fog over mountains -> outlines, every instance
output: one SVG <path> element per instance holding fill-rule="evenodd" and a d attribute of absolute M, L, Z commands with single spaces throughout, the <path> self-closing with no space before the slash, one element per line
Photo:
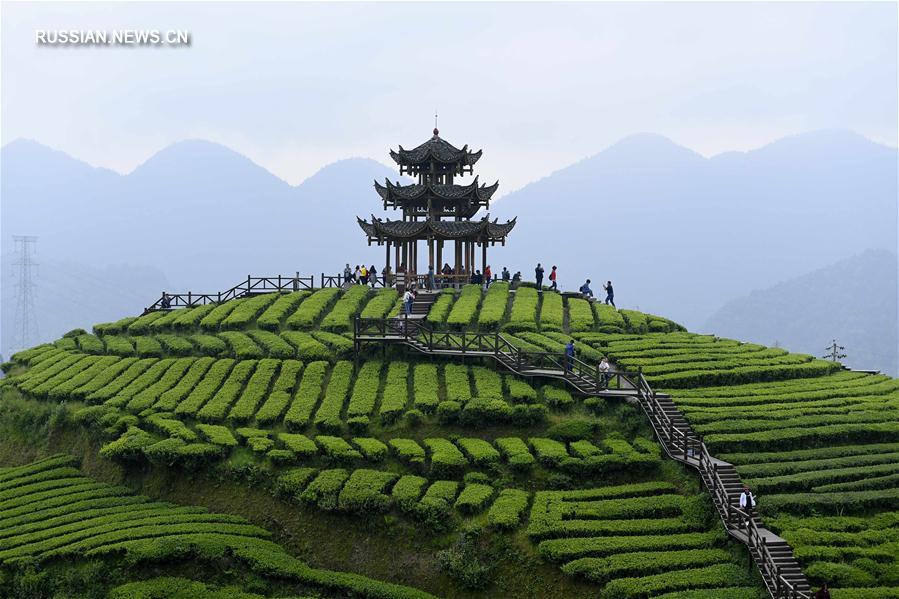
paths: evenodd
<path fill-rule="evenodd" d="M 495 271 L 505 264 L 531 278 L 535 261 L 559 265 L 562 288 L 577 288 L 585 278 L 614 281 L 619 304 L 661 313 L 700 330 L 712 313 L 730 300 L 871 248 L 895 250 L 897 242 L 897 152 L 850 132 L 820 131 L 783 139 L 751 152 L 724 154 L 707 159 L 658 135 L 632 135 L 597 154 L 501 198 L 491 209 L 491 218 L 519 216 L 506 248 L 493 248 L 490 258 Z M 338 271 L 345 262 L 383 265 L 383 249 L 367 247 L 355 216 L 384 215 L 371 180 L 398 179 L 397 171 L 369 159 L 348 159 L 327 166 L 299 186 L 291 186 L 233 150 L 206 141 L 185 141 L 166 147 L 128 175 L 98 169 L 32 141 L 18 140 L 4 146 L 0 154 L 4 299 L 2 336 L 6 352 L 10 319 L 6 288 L 11 280 L 9 261 L 13 234 L 39 235 L 38 259 L 100 269 L 112 264 L 153 269 L 159 276 L 139 277 L 150 288 L 166 281 L 171 290 L 215 291 L 229 287 L 249 274 Z M 502 180 L 502 173 L 484 172 L 482 181 Z M 477 140 L 452 139 L 448 141 L 478 147 Z M 70 326 L 82 326 L 95 320 L 77 317 Z M 161 289 L 148 290 L 147 304 Z"/>

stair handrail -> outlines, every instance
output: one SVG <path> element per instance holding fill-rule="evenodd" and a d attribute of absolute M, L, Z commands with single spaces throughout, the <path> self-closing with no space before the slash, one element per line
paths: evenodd
<path fill-rule="evenodd" d="M 676 428 L 672 420 L 662 408 L 655 394 L 642 372 L 637 375 L 638 387 L 638 397 L 652 423 L 661 442 L 670 456 L 675 457 L 680 454 L 685 462 L 690 458 L 696 459 L 698 469 L 715 501 L 724 511 L 723 520 L 727 530 L 738 529 L 744 530 L 749 550 L 755 549 L 758 553 L 757 565 L 768 585 L 769 579 L 775 588 L 768 587 L 773 596 L 791 599 L 810 599 L 810 595 L 800 591 L 782 575 L 756 520 L 750 512 L 732 504 L 726 486 L 719 475 L 719 465 L 732 466 L 726 462 L 713 458 L 701 436 L 689 434 Z M 662 432 L 669 432 L 666 440 Z"/>

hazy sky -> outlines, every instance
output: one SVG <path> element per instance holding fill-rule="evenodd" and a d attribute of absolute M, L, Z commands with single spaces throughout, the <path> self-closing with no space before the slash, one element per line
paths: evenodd
<path fill-rule="evenodd" d="M 66 4 L 4 2 L 2 13 L 2 143 L 21 137 L 32 138 L 99 166 L 126 173 L 171 142 L 200 137 L 230 146 L 295 185 L 325 164 L 351 156 L 367 156 L 388 163 L 388 147 L 417 145 L 430 135 L 435 107 L 439 110 L 441 135 L 452 142 L 486 149 L 480 169 L 485 179 L 500 179 L 505 193 L 598 151 L 631 133 L 658 132 L 703 154 L 750 149 L 789 134 L 820 128 L 847 128 L 894 147 L 897 143 L 897 3 L 494 4 L 457 3 L 331 4 L 243 3 Z M 49 48 L 35 45 L 36 29 L 186 29 L 192 33 L 193 46 L 178 48 Z"/>

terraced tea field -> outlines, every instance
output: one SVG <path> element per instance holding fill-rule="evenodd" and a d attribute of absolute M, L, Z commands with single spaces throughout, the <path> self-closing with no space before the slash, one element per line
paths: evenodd
<path fill-rule="evenodd" d="M 122 572 L 120 559 L 156 564 L 96 584 L 112 597 L 157 597 L 177 587 L 212 596 L 404 596 L 487 597 L 763 597 L 764 589 L 744 547 L 727 536 L 695 473 L 664 457 L 640 409 L 621 399 L 580 398 L 560 381 L 514 376 L 489 361 L 436 359 L 396 348 L 368 353 L 351 362 L 353 317 L 381 318 L 400 311 L 396 292 L 355 287 L 247 297 L 215 305 L 152 313 L 97 326 L 15 355 L 0 386 L 0 463 L 15 467 L 0 469 L 0 510 L 19 509 L 0 525 L 0 594 L 29 585 L 33 560 L 64 573 L 68 564 L 96 560 L 111 572 Z M 573 337 L 579 358 L 589 363 L 608 356 L 619 369 L 641 370 L 656 389 L 666 390 L 716 457 L 729 461 L 756 491 L 765 523 L 788 540 L 813 584 L 830 583 L 834 597 L 897 597 L 899 383 L 887 377 L 844 371 L 838 365 L 780 349 L 690 333 L 669 319 L 498 282 L 485 291 L 476 286 L 440 293 L 425 320 L 436 331 L 497 331 L 512 344 L 529 351 L 559 353 Z M 51 455 L 70 450 L 94 472 L 128 484 L 117 487 L 84 477 L 69 458 L 56 456 L 24 466 L 24 455 Z M 177 566 L 183 559 L 199 564 L 203 577 Z M 44 584 L 69 584 L 62 573 Z M 238 564 L 233 574 L 219 560 Z"/>

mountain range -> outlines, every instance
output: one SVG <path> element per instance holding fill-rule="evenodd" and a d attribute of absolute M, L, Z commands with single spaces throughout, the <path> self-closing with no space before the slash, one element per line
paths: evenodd
<path fill-rule="evenodd" d="M 708 159 L 657 134 L 634 135 L 592 156 L 502 197 L 492 205 L 491 218 L 519 218 L 506 246 L 490 250 L 494 272 L 504 264 L 530 278 L 536 261 L 559 265 L 561 287 L 577 288 L 585 278 L 614 280 L 618 304 L 658 312 L 700 329 L 712 313 L 730 300 L 871 248 L 897 248 L 897 151 L 849 132 L 819 131 L 786 138 L 750 152 L 729 152 Z M 0 150 L 0 195 L 2 199 L 2 255 L 10 256 L 13 233 L 37 235 L 39 258 L 97 269 L 112 265 L 155 269 L 172 290 L 215 291 L 229 287 L 249 274 L 337 272 L 347 262 L 383 265 L 383 249 L 367 247 L 355 216 L 383 215 L 380 201 L 372 188 L 372 180 L 397 179 L 396 171 L 370 159 L 352 158 L 329 165 L 301 184 L 293 187 L 230 148 L 202 140 L 183 141 L 165 148 L 127 175 L 92 166 L 33 141 L 17 139 Z M 482 180 L 502 179 L 501 173 L 482 173 Z M 460 144 L 477 140 L 449 140 Z"/>
<path fill-rule="evenodd" d="M 869 250 L 826 267 L 730 301 L 709 318 L 703 327 L 720 335 L 770 345 L 778 345 L 792 350 L 823 357 L 826 348 L 834 341 L 845 348 L 843 363 L 856 368 L 878 370 L 895 376 L 899 375 L 899 333 L 897 329 L 897 290 L 899 283 L 897 255 L 885 250 Z"/>

